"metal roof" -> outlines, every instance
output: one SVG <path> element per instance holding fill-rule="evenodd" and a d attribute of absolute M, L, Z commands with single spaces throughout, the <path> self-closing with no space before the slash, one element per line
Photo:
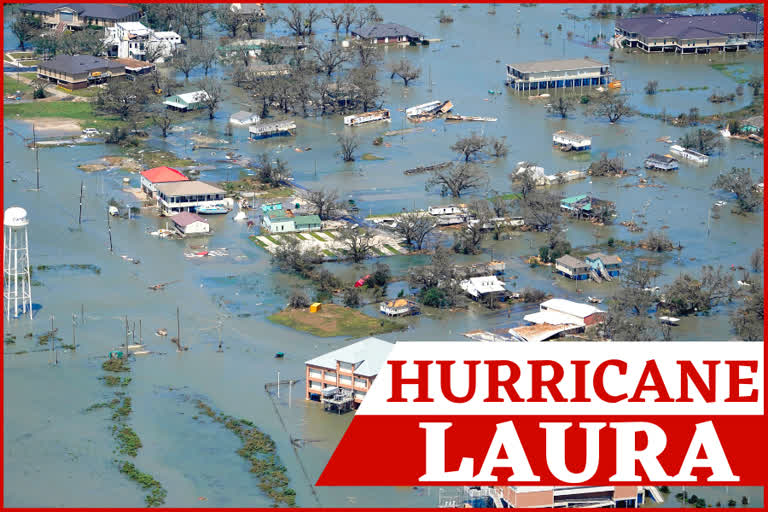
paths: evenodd
<path fill-rule="evenodd" d="M 168 196 L 208 195 L 213 194 L 224 194 L 225 191 L 212 185 L 199 181 L 178 181 L 180 182 L 168 183 L 161 183 L 156 186 L 157 190 Z"/>
<path fill-rule="evenodd" d="M 373 337 L 369 337 L 345 347 L 332 351 L 309 360 L 304 364 L 334 370 L 336 369 L 337 361 L 354 364 L 355 368 L 354 373 L 361 376 L 372 377 L 377 375 L 395 344 Z"/>
<path fill-rule="evenodd" d="M 240 111 L 230 115 L 230 119 L 238 121 L 249 121 L 255 116 L 256 120 L 260 119 L 259 115 L 253 112 Z"/>
<path fill-rule="evenodd" d="M 645 159 L 648 160 L 653 160 L 665 163 L 671 163 L 676 162 L 678 161 L 674 158 L 668 156 L 656 154 L 657 153 L 652 153 Z"/>
<path fill-rule="evenodd" d="M 607 66 L 607 64 L 588 58 L 575 59 L 561 59 L 523 62 L 507 65 L 519 71 L 525 73 L 555 72 L 564 71 L 572 71 L 590 68 Z"/>
<path fill-rule="evenodd" d="M 581 318 L 584 318 L 596 313 L 602 313 L 605 312 L 591 305 L 579 303 L 564 299 L 556 299 L 551 299 L 540 304 L 541 307 Z"/>
<path fill-rule="evenodd" d="M 763 32 L 763 19 L 750 13 L 736 13 L 732 14 L 688 15 L 673 14 L 640 16 L 620 19 L 615 23 L 618 28 L 627 32 L 641 34 L 647 37 L 698 38 L 703 38 L 733 34 Z"/>
<path fill-rule="evenodd" d="M 318 215 L 302 215 L 296 216 L 293 218 L 295 226 L 308 225 L 321 224 L 322 222 Z"/>
<path fill-rule="evenodd" d="M 175 169 L 165 166 L 161 166 L 141 172 L 141 175 L 149 181 L 153 183 L 163 183 L 185 181 L 189 181 L 189 178 L 179 171 Z"/>
<path fill-rule="evenodd" d="M 352 31 L 352 34 L 368 39 L 373 38 L 383 38 L 387 37 L 392 38 L 396 38 L 404 36 L 412 38 L 417 38 L 422 37 L 422 34 L 408 27 L 394 23 L 381 23 L 377 24 L 365 26 L 357 30 Z"/>
<path fill-rule="evenodd" d="M 614 255 L 607 255 L 603 253 L 597 252 L 598 253 L 593 253 L 586 256 L 586 260 L 600 260 L 604 264 L 618 264 L 622 263 L 621 257 Z"/>

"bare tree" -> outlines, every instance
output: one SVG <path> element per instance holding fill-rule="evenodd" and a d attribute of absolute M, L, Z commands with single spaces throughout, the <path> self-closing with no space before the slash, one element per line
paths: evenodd
<path fill-rule="evenodd" d="M 184 73 L 185 79 L 188 79 L 191 72 L 199 63 L 193 53 L 181 48 L 177 48 L 172 54 L 171 65 L 177 71 Z"/>
<path fill-rule="evenodd" d="M 165 57 L 165 47 L 158 43 L 152 43 L 148 42 L 145 46 L 145 52 L 144 57 L 146 61 L 150 63 L 154 63 L 161 58 Z"/>
<path fill-rule="evenodd" d="M 323 14 L 330 22 L 335 28 L 335 32 L 338 33 L 340 29 L 344 22 L 344 13 L 342 9 L 334 6 L 328 8 L 323 11 Z"/>
<path fill-rule="evenodd" d="M 625 96 L 623 96 L 609 92 L 600 93 L 591 104 L 593 105 L 591 109 L 594 116 L 606 117 L 610 123 L 614 123 L 618 121 L 622 118 L 627 118 L 633 115 L 632 109 L 628 104 Z"/>
<path fill-rule="evenodd" d="M 437 222 L 433 216 L 416 212 L 410 212 L 397 217 L 397 222 L 395 230 L 398 234 L 405 238 L 405 243 L 412 246 L 417 250 L 421 250 L 426 238 L 437 226 Z"/>
<path fill-rule="evenodd" d="M 761 272 L 763 265 L 763 248 L 756 248 L 753 252 L 750 258 L 750 264 L 753 272 Z"/>
<path fill-rule="evenodd" d="M 658 81 L 654 80 L 649 80 L 644 88 L 645 93 L 648 95 L 655 95 L 657 91 L 658 87 Z"/>
<path fill-rule="evenodd" d="M 349 71 L 348 77 L 350 84 L 354 86 L 354 95 L 355 102 L 361 106 L 363 111 L 367 111 L 380 105 L 380 100 L 384 93 L 383 89 L 376 78 L 375 74 L 376 70 L 371 66 L 367 67 L 357 67 Z"/>
<path fill-rule="evenodd" d="M 525 224 L 533 227 L 539 231 L 546 231 L 551 229 L 553 225 L 557 223 L 561 216 L 560 199 L 556 196 L 547 192 L 540 192 L 534 191 L 528 193 L 523 201 L 523 213 Z"/>
<path fill-rule="evenodd" d="M 473 132 L 468 136 L 459 138 L 454 144 L 450 146 L 451 150 L 464 156 L 466 162 L 468 162 L 472 156 L 481 151 L 488 145 L 488 139 L 485 137 L 474 132 Z"/>
<path fill-rule="evenodd" d="M 665 305 L 678 314 L 690 314 L 696 312 L 708 311 L 723 302 L 732 300 L 735 294 L 733 283 L 733 275 L 720 266 L 716 267 L 705 265 L 702 269 L 698 279 L 687 273 L 681 274 L 667 289 L 665 293 Z"/>
<path fill-rule="evenodd" d="M 426 183 L 427 190 L 435 186 L 441 186 L 441 193 L 455 197 L 461 197 L 462 194 L 482 187 L 486 185 L 488 181 L 488 177 L 486 173 L 473 165 L 468 163 L 462 163 L 449 168 L 435 171 Z"/>
<path fill-rule="evenodd" d="M 216 46 L 211 42 L 205 41 L 201 41 L 199 45 L 194 48 L 194 56 L 199 65 L 202 67 L 205 76 L 207 77 L 209 72 L 216 62 L 218 56 Z"/>
<path fill-rule="evenodd" d="M 604 325 L 605 333 L 610 339 L 624 341 L 648 341 L 660 339 L 661 335 L 658 322 L 650 318 L 648 312 L 651 307 L 658 302 L 651 287 L 659 273 L 638 261 L 622 269 L 620 288 L 608 302 L 608 315 Z"/>
<path fill-rule="evenodd" d="M 522 172 L 509 174 L 509 178 L 515 188 L 523 200 L 525 200 L 529 193 L 535 190 L 537 183 L 535 178 L 533 169 L 537 166 L 535 163 L 526 162 L 522 164 L 525 170 Z"/>
<path fill-rule="evenodd" d="M 721 138 L 718 133 L 708 129 L 697 129 L 690 133 L 686 133 L 680 140 L 679 144 L 688 149 L 692 149 L 707 155 L 712 155 L 722 148 L 723 144 Z"/>
<path fill-rule="evenodd" d="M 220 4 L 214 11 L 214 17 L 216 21 L 227 33 L 230 37 L 235 38 L 237 35 L 238 30 L 242 24 L 240 19 L 237 13 L 231 9 L 230 4 L 226 3 L 227 4 Z"/>
<path fill-rule="evenodd" d="M 258 162 L 258 177 L 261 182 L 274 188 L 276 188 L 285 183 L 285 180 L 291 177 L 292 173 L 286 162 L 279 158 L 273 160 L 272 156 L 266 153 L 262 153 L 259 157 Z"/>
<path fill-rule="evenodd" d="M 350 53 L 338 45 L 329 45 L 325 47 L 316 45 L 312 47 L 312 49 L 316 56 L 320 66 L 327 76 L 331 76 L 336 69 L 340 67 L 344 63 L 350 61 Z"/>
<path fill-rule="evenodd" d="M 369 44 L 361 40 L 352 42 L 353 52 L 357 55 L 360 68 L 374 67 L 381 60 L 376 46 Z"/>
<path fill-rule="evenodd" d="M 278 19 L 284 23 L 292 31 L 295 36 L 299 37 L 310 36 L 313 32 L 313 24 L 324 16 L 321 9 L 313 5 L 308 5 L 306 11 L 297 4 L 286 6 L 287 12 L 278 15 Z"/>
<path fill-rule="evenodd" d="M 327 190 L 324 188 L 314 191 L 311 190 L 307 192 L 305 199 L 321 219 L 325 220 L 333 216 L 339 209 L 339 195 L 337 190 Z"/>
<path fill-rule="evenodd" d="M 372 251 L 374 243 L 374 233 L 368 229 L 359 227 L 352 227 L 348 226 L 338 230 L 339 236 L 337 240 L 341 243 L 347 256 L 357 263 L 367 258 Z"/>
<path fill-rule="evenodd" d="M 753 89 L 753 95 L 758 96 L 762 88 L 763 80 L 762 76 L 756 74 L 750 77 L 747 83 L 747 85 Z"/>
<path fill-rule="evenodd" d="M 204 94 L 200 93 L 196 99 L 205 106 L 208 111 L 209 119 L 213 119 L 223 98 L 223 88 L 220 80 L 213 78 L 207 77 L 199 82 L 199 87 Z"/>
<path fill-rule="evenodd" d="M 272 65 L 279 64 L 283 59 L 283 48 L 281 45 L 272 43 L 267 43 L 262 45 L 259 52 L 259 57 L 264 63 Z"/>
<path fill-rule="evenodd" d="M 732 168 L 732 170 L 726 173 L 720 174 L 713 184 L 712 188 L 723 190 L 735 194 L 738 207 L 740 213 L 747 213 L 755 211 L 763 203 L 763 199 L 759 192 L 755 191 L 755 185 L 750 170 L 745 168 Z"/>
<path fill-rule="evenodd" d="M 410 81 L 419 78 L 421 74 L 421 68 L 414 66 L 408 59 L 401 59 L 390 68 L 391 74 L 390 78 L 394 78 L 396 76 L 400 77 L 403 81 L 405 87 L 408 87 Z"/>
<path fill-rule="evenodd" d="M 350 162 L 355 160 L 354 153 L 359 146 L 359 141 L 356 136 L 344 134 L 340 134 L 338 137 L 338 141 L 340 148 L 337 154 L 346 162 Z"/>
<path fill-rule="evenodd" d="M 739 308 L 731 312 L 730 317 L 730 322 L 739 339 L 747 341 L 762 341 L 764 338 L 764 296 L 762 283 L 758 282 L 749 287 L 748 295 L 744 298 L 744 304 Z"/>
<path fill-rule="evenodd" d="M 151 118 L 152 124 L 158 127 L 161 131 L 163 138 L 166 138 L 169 130 L 178 120 L 178 115 L 167 108 L 162 108 L 152 113 Z"/>
<path fill-rule="evenodd" d="M 146 87 L 135 87 L 131 82 L 113 80 L 108 82 L 105 88 L 100 89 L 94 104 L 97 110 L 105 113 L 118 115 L 124 121 L 134 117 L 145 111 L 155 98 L 150 94 Z"/>
<path fill-rule="evenodd" d="M 555 102 L 551 103 L 548 107 L 548 111 L 552 114 L 557 115 L 564 119 L 568 117 L 569 114 L 573 109 L 575 105 L 573 98 L 560 96 Z"/>
<path fill-rule="evenodd" d="M 357 17 L 357 8 L 355 5 L 347 3 L 349 4 L 345 4 L 342 10 L 344 18 L 343 24 L 345 28 L 345 34 L 349 34 L 351 26 L 354 24 Z"/>
<path fill-rule="evenodd" d="M 253 39 L 255 34 L 259 33 L 264 31 L 264 17 L 258 13 L 254 12 L 250 12 L 246 13 L 240 13 L 239 16 L 242 22 L 242 27 L 245 31 L 249 39 Z"/>
<path fill-rule="evenodd" d="M 487 140 L 490 147 L 490 154 L 498 158 L 506 157 L 509 151 L 508 146 L 504 140 L 504 139 L 491 138 Z"/>
<path fill-rule="evenodd" d="M 476 202 L 469 207 L 473 218 L 459 229 L 454 235 L 454 243 L 453 248 L 455 252 L 466 254 L 475 254 L 479 253 L 482 242 L 485 238 L 485 234 L 490 217 L 488 213 L 487 205 L 482 206 Z"/>

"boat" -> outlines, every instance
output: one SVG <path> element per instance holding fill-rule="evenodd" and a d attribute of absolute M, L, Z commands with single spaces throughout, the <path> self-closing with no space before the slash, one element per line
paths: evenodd
<path fill-rule="evenodd" d="M 285 354 L 283 353 L 285 352 L 278 352 L 275 354 L 275 358 L 283 358 Z"/>
<path fill-rule="evenodd" d="M 660 320 L 663 324 L 675 326 L 679 324 L 680 319 L 675 317 L 667 316 L 662 316 L 658 318 L 660 319 Z"/>
<path fill-rule="evenodd" d="M 682 159 L 691 161 L 698 164 L 707 164 L 709 160 L 708 156 L 693 150 L 684 147 L 679 145 L 671 145 L 670 148 L 670 152 L 675 154 L 681 157 Z"/>
<path fill-rule="evenodd" d="M 728 202 L 721 200 L 719 200 L 714 203 L 714 206 L 718 207 L 722 207 L 726 205 L 727 203 Z"/>
<path fill-rule="evenodd" d="M 596 297 L 588 296 L 587 298 L 588 302 L 596 304 L 599 304 L 603 302 L 603 299 Z"/>
<path fill-rule="evenodd" d="M 212 205 L 208 206 L 200 206 L 196 207 L 196 213 L 203 215 L 225 214 L 229 213 L 230 209 L 229 209 L 223 205 Z"/>
<path fill-rule="evenodd" d="M 344 125 L 353 126 L 370 122 L 379 121 L 391 121 L 390 115 L 390 111 L 385 109 L 373 111 L 348 116 L 344 117 Z"/>

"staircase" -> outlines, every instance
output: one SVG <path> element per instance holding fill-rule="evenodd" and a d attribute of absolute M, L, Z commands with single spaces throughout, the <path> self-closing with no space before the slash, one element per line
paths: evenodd
<path fill-rule="evenodd" d="M 66 27 L 66 23 L 62 21 L 60 21 L 54 29 L 54 32 L 57 33 L 61 33 L 65 31 Z"/>
<path fill-rule="evenodd" d="M 608 281 L 612 281 L 612 279 L 610 275 L 607 270 L 606 270 L 602 268 L 599 270 L 599 274 L 604 280 Z"/>
<path fill-rule="evenodd" d="M 590 271 L 589 275 L 591 279 L 598 283 L 602 283 L 602 279 L 595 270 L 590 270 Z"/>

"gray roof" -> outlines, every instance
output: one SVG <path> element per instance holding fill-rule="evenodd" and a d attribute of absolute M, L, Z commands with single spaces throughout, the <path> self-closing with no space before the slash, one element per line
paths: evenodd
<path fill-rule="evenodd" d="M 394 23 L 377 23 L 379 24 L 368 25 L 354 31 L 352 31 L 353 35 L 357 35 L 363 38 L 369 39 L 376 38 L 386 38 L 384 37 L 395 38 L 405 36 L 411 38 L 418 38 L 422 37 L 422 34 L 408 27 Z"/>
<path fill-rule="evenodd" d="M 570 255 L 566 254 L 555 261 L 558 263 L 564 265 L 571 268 L 580 268 L 589 266 L 585 262 L 574 257 Z"/>
<path fill-rule="evenodd" d="M 674 158 L 667 156 L 661 155 L 654 153 L 653 153 L 648 156 L 646 160 L 654 160 L 660 162 L 667 163 L 671 163 L 676 162 L 678 161 Z"/>
<path fill-rule="evenodd" d="M 231 115 L 229 118 L 238 121 L 246 121 L 250 120 L 255 115 L 257 119 L 259 117 L 257 113 L 244 111 L 240 111 Z"/>
<path fill-rule="evenodd" d="M 76 11 L 81 17 L 86 17 L 115 20 L 120 20 L 134 15 L 140 12 L 137 8 L 127 5 L 105 4 L 84 4 L 76 3 L 58 4 L 54 3 L 50 4 L 39 4 L 33 4 L 21 5 L 21 9 L 24 11 L 46 13 L 50 14 L 56 10 L 64 7 L 68 7 Z"/>
<path fill-rule="evenodd" d="M 50 60 L 41 63 L 37 67 L 67 74 L 86 73 L 95 70 L 101 70 L 107 68 L 124 70 L 124 66 L 119 63 L 98 57 L 86 55 L 58 55 Z"/>
<path fill-rule="evenodd" d="M 607 255 L 598 251 L 597 253 L 593 253 L 586 256 L 586 260 L 601 260 L 603 264 L 617 264 L 621 263 L 621 259 L 615 255 Z"/>
<path fill-rule="evenodd" d="M 588 58 L 578 58 L 574 59 L 562 59 L 535 61 L 517 63 L 508 65 L 517 70 L 524 73 L 535 73 L 553 71 L 553 72 L 566 71 L 572 71 L 597 67 L 607 66 L 607 64 Z"/>
<path fill-rule="evenodd" d="M 389 354 L 395 345 L 375 337 L 370 337 L 344 347 L 327 353 L 309 360 L 304 364 L 335 370 L 338 361 L 354 364 L 355 368 L 354 374 L 369 377 L 376 376 L 384 365 Z"/>
<path fill-rule="evenodd" d="M 763 32 L 763 19 L 750 13 L 736 13 L 734 14 L 694 15 L 686 16 L 677 14 L 657 15 L 647 15 L 620 19 L 616 23 L 617 27 L 627 32 L 641 34 L 647 37 L 665 37 L 689 39 L 703 39 L 709 37 L 725 36 L 731 34 Z"/>
<path fill-rule="evenodd" d="M 754 116 L 744 120 L 744 124 L 750 125 L 759 128 L 763 128 L 764 124 L 764 120 L 763 116 Z"/>
<path fill-rule="evenodd" d="M 178 182 L 161 183 L 156 185 L 157 190 L 168 196 L 208 195 L 220 194 L 224 194 L 225 191 L 212 185 L 199 181 L 180 181 Z"/>

